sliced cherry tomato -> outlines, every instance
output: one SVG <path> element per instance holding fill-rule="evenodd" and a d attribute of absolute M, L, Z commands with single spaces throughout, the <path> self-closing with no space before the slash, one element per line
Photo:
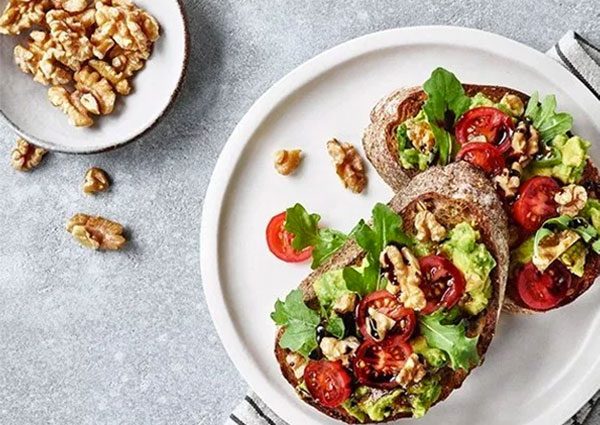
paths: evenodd
<path fill-rule="evenodd" d="M 351 377 L 339 361 L 329 361 L 325 360 L 315 361 L 310 360 L 305 369 L 304 378 L 309 393 L 322 405 L 328 407 L 337 407 L 349 398 L 352 392 L 351 385 Z"/>
<path fill-rule="evenodd" d="M 519 197 L 513 206 L 513 217 L 518 224 L 524 229 L 529 232 L 533 232 L 540 228 L 543 223 L 547 220 L 558 215 L 557 204 L 554 199 L 555 194 L 561 189 L 559 185 L 552 177 L 538 176 L 525 181 L 519 191 Z"/>
<path fill-rule="evenodd" d="M 271 219 L 266 230 L 267 243 L 270 251 L 278 258 L 287 262 L 301 262 L 306 260 L 312 256 L 312 247 L 309 247 L 301 251 L 297 251 L 292 247 L 293 235 L 284 229 L 286 216 L 286 212 L 282 212 Z"/>
<path fill-rule="evenodd" d="M 567 297 L 572 294 L 572 276 L 568 269 L 559 261 L 554 261 L 544 272 L 540 272 L 532 263 L 528 263 L 521 267 L 517 273 L 517 288 L 519 296 L 525 305 L 535 310 L 543 311 L 548 310 L 558 305 Z"/>
<path fill-rule="evenodd" d="M 512 118 L 495 107 L 477 107 L 466 112 L 458 121 L 455 128 L 455 133 L 457 141 L 462 145 L 478 140 L 480 135 L 486 139 L 481 142 L 486 141 L 491 144 L 497 146 L 501 153 L 507 152 L 511 145 L 511 139 L 514 128 L 514 124 Z"/>
<path fill-rule="evenodd" d="M 400 384 L 395 381 L 395 378 L 402 368 L 405 362 L 413 351 L 411 345 L 404 341 L 400 335 L 392 335 L 380 343 L 370 340 L 365 340 L 357 350 L 356 355 L 354 359 L 353 366 L 356 377 L 361 384 L 379 388 L 387 389 L 396 387 Z"/>
<path fill-rule="evenodd" d="M 505 161 L 499 149 L 489 143 L 471 142 L 463 146 L 457 155 L 457 159 L 466 161 L 479 168 L 489 174 L 495 174 L 501 171 L 505 166 Z"/>
<path fill-rule="evenodd" d="M 424 291 L 427 302 L 426 307 L 420 311 L 423 314 L 429 314 L 437 310 L 441 307 L 450 308 L 457 304 L 464 292 L 466 287 L 465 279 L 460 271 L 447 259 L 441 256 L 435 255 L 431 255 L 420 258 L 419 263 L 424 280 L 420 287 Z"/>
<path fill-rule="evenodd" d="M 396 322 L 396 325 L 389 332 L 389 334 L 399 335 L 403 340 L 408 340 L 414 331 L 416 322 L 414 311 L 403 306 L 394 295 L 385 290 L 381 290 L 370 294 L 363 299 L 358 306 L 357 315 L 357 323 L 361 333 L 365 339 L 373 339 L 367 330 L 367 320 L 369 308 L 373 308 Z"/>

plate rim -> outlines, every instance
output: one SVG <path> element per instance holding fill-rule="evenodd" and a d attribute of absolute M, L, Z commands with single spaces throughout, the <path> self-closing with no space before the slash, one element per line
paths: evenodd
<path fill-rule="evenodd" d="M 189 29 L 188 16 L 183 0 L 175 0 L 177 6 L 183 23 L 184 37 L 184 55 L 179 78 L 176 86 L 169 98 L 168 102 L 159 115 L 152 121 L 142 128 L 138 134 L 130 138 L 108 146 L 96 148 L 82 148 L 60 146 L 48 141 L 29 134 L 12 121 L 5 113 L 1 108 L 0 115 L 6 123 L 18 136 L 35 145 L 52 152 L 74 155 L 86 155 L 107 152 L 117 149 L 139 140 L 154 129 L 166 116 L 170 112 L 181 92 L 187 75 L 190 55 L 190 33 Z"/>
<path fill-rule="evenodd" d="M 218 257 L 222 210 L 230 180 L 240 158 L 240 153 L 248 141 L 271 111 L 288 96 L 326 70 L 366 53 L 400 45 L 415 44 L 413 37 L 422 35 L 422 42 L 451 42 L 455 44 L 461 36 L 478 36 L 478 46 L 485 48 L 498 52 L 501 46 L 510 46 L 550 67 L 544 73 L 554 75 L 553 79 L 569 80 L 581 104 L 594 105 L 592 113 L 600 116 L 600 104 L 586 86 L 565 68 L 542 52 L 508 37 L 482 30 L 468 27 L 441 25 L 425 25 L 389 29 L 360 36 L 332 47 L 301 64 L 279 80 L 258 98 L 238 123 L 225 144 L 215 165 L 203 202 L 200 235 L 200 258 L 202 285 L 209 312 L 222 344 L 235 367 L 252 390 L 278 415 L 289 423 L 293 423 L 299 410 L 305 406 L 299 403 L 291 405 L 269 385 L 268 380 L 255 368 L 256 362 L 247 353 L 235 328 L 221 287 Z M 565 390 L 565 397 L 544 412 L 521 425 L 561 425 L 575 414 L 597 391 L 596 378 L 600 377 L 600 361 L 596 361 L 576 387 Z"/>

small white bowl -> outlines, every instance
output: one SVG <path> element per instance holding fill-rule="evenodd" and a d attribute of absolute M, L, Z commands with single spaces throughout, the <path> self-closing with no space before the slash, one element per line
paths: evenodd
<path fill-rule="evenodd" d="M 98 117 L 92 128 L 76 128 L 68 124 L 67 116 L 50 104 L 47 98 L 47 87 L 33 81 L 32 76 L 21 72 L 13 61 L 13 50 L 15 45 L 28 39 L 26 33 L 18 37 L 0 35 L 0 113 L 18 134 L 33 143 L 50 150 L 68 153 L 93 153 L 116 148 L 134 140 L 151 129 L 163 116 L 179 92 L 186 70 L 188 60 L 189 36 L 182 0 L 135 0 L 136 4 L 145 9 L 155 17 L 161 26 L 161 36 L 155 45 L 153 53 L 145 67 L 133 77 L 132 83 L 134 90 L 130 95 L 118 98 L 115 111 L 112 115 Z M 0 0 L 0 12 L 4 10 L 8 0 Z"/>

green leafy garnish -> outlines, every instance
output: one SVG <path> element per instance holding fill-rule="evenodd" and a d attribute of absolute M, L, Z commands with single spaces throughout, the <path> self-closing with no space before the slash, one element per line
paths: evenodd
<path fill-rule="evenodd" d="M 421 332 L 430 347 L 437 348 L 445 352 L 448 356 L 450 363 L 450 367 L 454 370 L 461 369 L 468 370 L 479 363 L 479 356 L 477 350 L 478 337 L 470 338 L 466 336 L 466 328 L 464 320 L 452 325 L 454 317 L 450 317 L 447 312 L 439 311 L 433 314 L 421 316 L 419 321 Z"/>
<path fill-rule="evenodd" d="M 335 337 L 339 339 L 343 338 L 345 334 L 345 325 L 343 319 L 336 314 L 332 314 L 328 319 L 325 327 L 327 332 L 328 332 Z"/>
<path fill-rule="evenodd" d="M 362 296 L 364 296 L 372 292 L 385 288 L 385 279 L 380 279 L 379 272 L 379 267 L 378 263 L 371 264 L 367 262 L 364 268 L 358 269 L 351 267 L 347 267 L 343 269 L 343 277 L 346 283 L 348 289 Z"/>
<path fill-rule="evenodd" d="M 443 165 L 447 164 L 453 149 L 453 138 L 449 132 L 457 119 L 467 111 L 472 100 L 465 94 L 463 86 L 454 74 L 442 68 L 437 68 L 432 73 L 430 78 L 424 83 L 423 88 L 427 94 L 428 98 L 423 107 L 425 113 L 429 122 L 435 138 L 439 154 L 439 163 Z"/>
<path fill-rule="evenodd" d="M 301 204 L 297 204 L 286 210 L 285 230 L 294 235 L 292 246 L 294 249 L 299 251 L 311 246 L 313 247 L 311 268 L 315 269 L 325 262 L 329 258 L 346 242 L 347 237 L 344 233 L 328 228 L 321 229 L 318 225 L 321 218 L 319 214 L 309 214 Z"/>
<path fill-rule="evenodd" d="M 553 95 L 546 96 L 539 104 L 539 94 L 534 92 L 529 101 L 524 115 L 531 120 L 534 126 L 539 132 L 543 141 L 551 141 L 556 136 L 565 134 L 572 129 L 573 119 L 571 115 L 567 113 L 556 113 L 556 97 Z"/>
<path fill-rule="evenodd" d="M 279 342 L 280 346 L 291 350 L 297 352 L 306 357 L 318 346 L 316 335 L 316 328 L 320 322 L 320 317 L 318 313 L 306 306 L 303 299 L 303 292 L 298 289 L 289 293 L 284 302 L 278 300 L 275 304 L 275 309 L 271 315 L 272 320 L 279 326 L 285 327 L 285 330 Z"/>
<path fill-rule="evenodd" d="M 361 220 L 353 232 L 354 238 L 360 247 L 366 251 L 368 260 L 370 264 L 378 263 L 380 254 L 387 245 L 393 242 L 398 244 L 410 246 L 412 243 L 411 239 L 403 232 L 403 222 L 401 217 L 385 204 L 377 203 L 372 211 L 372 224 L 370 225 Z"/>

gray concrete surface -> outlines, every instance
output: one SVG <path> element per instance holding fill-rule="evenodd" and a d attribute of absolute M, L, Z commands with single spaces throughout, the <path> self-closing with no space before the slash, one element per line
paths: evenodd
<path fill-rule="evenodd" d="M 199 266 L 199 240 L 201 205 L 216 158 L 235 125 L 261 93 L 290 70 L 325 49 L 357 36 L 387 28 L 424 24 L 446 24 L 470 26 L 497 32 L 545 51 L 568 29 L 575 29 L 600 43 L 600 8 L 597 0 L 541 0 L 451 1 L 415 0 L 328 1 L 316 0 L 246 1 L 188 0 L 187 8 L 192 36 L 192 54 L 188 77 L 181 97 L 166 119 L 142 140 L 114 152 L 90 156 L 48 155 L 42 167 L 29 175 L 16 172 L 7 164 L 15 137 L 7 126 L 0 122 L 0 250 L 0 424 L 221 424 L 247 388 L 226 356 L 213 327 L 203 297 Z M 125 252 L 101 254 L 78 248 L 63 229 L 66 221 L 75 211 L 103 214 L 127 224 L 132 242 Z M 112 192 L 95 198 L 84 197 L 78 188 L 84 172 L 91 165 L 103 166 L 115 178 Z"/>

